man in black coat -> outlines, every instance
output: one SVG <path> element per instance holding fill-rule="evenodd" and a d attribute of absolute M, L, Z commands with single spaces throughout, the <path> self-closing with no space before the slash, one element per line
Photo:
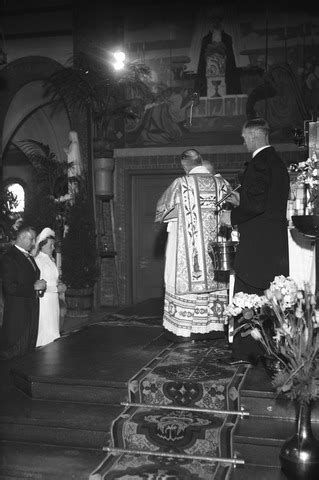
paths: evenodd
<path fill-rule="evenodd" d="M 289 276 L 288 239 L 286 214 L 290 183 L 289 175 L 285 165 L 273 147 L 269 145 L 269 127 L 265 119 L 255 118 L 246 122 L 242 130 L 242 134 L 247 150 L 252 153 L 252 159 L 249 163 L 243 175 L 240 192 L 240 204 L 230 212 L 223 212 L 221 216 L 222 223 L 238 227 L 239 235 L 239 245 L 236 254 L 234 267 L 235 273 L 235 280 L 234 293 L 241 292 L 252 294 L 262 295 L 277 275 Z M 254 341 L 251 336 L 242 338 L 239 333 L 234 337 L 233 350 L 233 357 L 238 358 L 250 358 L 263 353 L 258 342 Z"/>
<path fill-rule="evenodd" d="M 0 339 L 0 357 L 7 359 L 23 355 L 34 350 L 36 343 L 38 329 L 39 307 L 39 291 L 45 290 L 46 286 L 45 280 L 39 280 L 40 272 L 33 258 L 30 254 L 35 245 L 36 233 L 32 227 L 26 226 L 21 226 L 17 233 L 15 244 L 11 246 L 2 256 L 0 260 L 0 270 L 2 279 L 3 299 L 4 303 L 3 322 Z"/>

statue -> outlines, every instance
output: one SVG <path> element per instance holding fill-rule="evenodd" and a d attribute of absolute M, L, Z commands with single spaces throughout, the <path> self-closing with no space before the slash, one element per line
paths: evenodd
<path fill-rule="evenodd" d="M 80 176 L 82 176 L 82 171 L 83 169 L 81 156 L 79 143 L 78 136 L 77 132 L 73 131 L 69 131 L 69 138 L 70 142 L 68 148 L 63 148 L 67 156 L 67 160 L 70 166 L 68 173 L 69 178 Z"/>
<path fill-rule="evenodd" d="M 77 184 L 78 178 L 82 176 L 83 170 L 83 166 L 81 156 L 79 141 L 77 132 L 73 131 L 69 131 L 69 138 L 70 142 L 68 147 L 63 149 L 67 155 L 68 167 L 68 190 L 67 199 L 73 198 L 75 194 L 78 190 L 78 186 Z"/>
<path fill-rule="evenodd" d="M 227 34 L 223 29 L 222 23 L 223 21 L 223 14 L 217 10 L 212 12 L 209 17 L 210 30 L 202 39 L 195 86 L 195 90 L 198 91 L 201 97 L 210 97 L 236 94 L 240 94 L 241 90 L 239 74 L 236 66 L 231 35 Z"/>

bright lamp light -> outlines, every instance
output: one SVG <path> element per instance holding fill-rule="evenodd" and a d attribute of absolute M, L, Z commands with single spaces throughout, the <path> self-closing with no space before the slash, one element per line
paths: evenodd
<path fill-rule="evenodd" d="M 114 59 L 115 57 L 116 62 L 124 62 L 126 57 L 125 53 L 121 51 L 119 51 L 114 53 L 113 52 Z"/>
<path fill-rule="evenodd" d="M 114 69 L 117 71 L 121 70 L 125 68 L 125 60 L 126 56 L 124 52 L 120 51 L 118 51 L 113 53 L 114 60 L 115 60 L 112 64 Z"/>

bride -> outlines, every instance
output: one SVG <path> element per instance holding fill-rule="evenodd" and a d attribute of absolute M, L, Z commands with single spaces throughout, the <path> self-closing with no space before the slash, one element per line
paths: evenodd
<path fill-rule="evenodd" d="M 59 325 L 60 323 L 60 313 L 58 293 L 65 290 L 64 284 L 59 281 L 59 272 L 53 257 L 53 253 L 55 246 L 55 232 L 51 229 L 46 227 L 41 231 L 36 240 L 35 251 L 35 260 L 41 273 L 41 278 L 45 279 L 47 283 L 47 288 L 40 297 L 39 308 L 39 325 L 36 346 L 42 346 L 51 342 L 60 337 Z"/>

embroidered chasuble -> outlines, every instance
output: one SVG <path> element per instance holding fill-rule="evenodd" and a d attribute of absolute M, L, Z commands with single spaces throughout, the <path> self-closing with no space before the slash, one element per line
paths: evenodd
<path fill-rule="evenodd" d="M 224 289 L 226 284 L 214 280 L 214 272 L 211 259 L 208 253 L 208 241 L 216 241 L 219 226 L 215 208 L 216 202 L 230 190 L 229 184 L 220 177 L 207 174 L 196 174 L 177 178 L 165 192 L 158 202 L 155 221 L 167 221 L 175 217 L 177 222 L 175 286 L 175 293 L 179 294 L 194 293 L 201 293 Z"/>
<path fill-rule="evenodd" d="M 193 337 L 199 333 L 201 337 L 210 335 L 214 332 L 223 332 L 226 318 L 224 313 L 225 307 L 228 302 L 228 282 L 216 278 L 211 259 L 208 253 L 208 245 L 210 241 L 217 241 L 219 228 L 218 217 L 215 213 L 216 204 L 232 187 L 219 175 L 211 175 L 205 167 L 195 167 L 190 174 L 176 179 L 166 190 L 158 201 L 157 206 L 155 221 L 167 223 L 168 238 L 166 247 L 165 270 L 164 278 L 165 284 L 165 291 L 163 325 L 164 329 L 179 338 Z"/>

